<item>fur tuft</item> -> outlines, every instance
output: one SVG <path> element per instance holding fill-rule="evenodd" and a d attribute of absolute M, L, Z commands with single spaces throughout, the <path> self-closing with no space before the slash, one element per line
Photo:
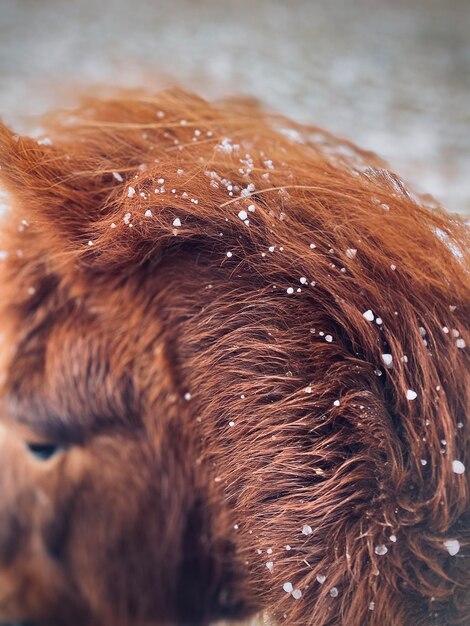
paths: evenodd
<path fill-rule="evenodd" d="M 23 248 L 27 236 L 29 253 L 11 262 L 11 277 L 23 263 L 22 281 L 27 281 L 46 262 L 47 271 L 72 290 L 81 281 L 91 290 L 128 282 L 143 290 L 162 327 L 176 395 L 192 394 L 181 427 L 198 452 L 188 461 L 194 472 L 207 472 L 207 506 L 216 518 L 220 502 L 231 517 L 240 562 L 246 563 L 247 575 L 242 592 L 278 622 L 291 626 L 465 624 L 470 620 L 470 565 L 468 408 L 469 400 L 469 231 L 463 220 L 413 194 L 378 158 L 324 132 L 265 112 L 250 101 L 209 102 L 177 89 L 152 96 L 129 94 L 107 101 L 88 100 L 79 110 L 49 116 L 47 133 L 52 145 L 41 145 L 0 130 L 0 176 L 16 205 L 5 221 L 14 226 L 2 237 L 7 250 Z M 451 557 L 444 542 L 458 539 L 460 552 Z M 22 217 L 31 225 L 26 235 L 14 230 Z M 456 473 L 454 460 L 464 464 L 468 473 Z"/>

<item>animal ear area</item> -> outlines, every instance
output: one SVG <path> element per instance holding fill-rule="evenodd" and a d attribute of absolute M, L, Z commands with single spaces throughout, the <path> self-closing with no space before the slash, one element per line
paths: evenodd
<path fill-rule="evenodd" d="M 182 197 L 152 202 L 154 182 L 149 172 L 139 172 L 134 167 L 122 174 L 113 170 L 112 164 L 97 153 L 96 146 L 83 145 L 76 141 L 47 143 L 28 137 L 16 135 L 6 126 L 0 123 L 0 190 L 6 191 L 11 209 L 11 219 L 16 222 L 26 220 L 34 230 L 34 235 L 44 239 L 48 249 L 55 253 L 70 252 L 79 265 L 95 270 L 104 270 L 121 266 L 140 264 L 150 258 L 157 258 L 167 248 L 176 247 L 204 230 L 195 226 L 199 220 L 194 214 L 195 206 Z M 8 226 L 9 214 L 3 216 L 3 227 Z"/>
<path fill-rule="evenodd" d="M 55 234 L 66 248 L 68 243 L 83 241 L 90 230 L 90 226 L 96 219 L 99 208 L 103 205 L 107 191 L 103 174 L 92 169 L 93 165 L 77 153 L 69 153 L 66 147 L 15 134 L 6 125 L 0 124 L 0 186 L 8 195 L 15 215 L 32 223 L 41 231 L 45 231 L 52 240 Z"/>
<path fill-rule="evenodd" d="M 96 270 L 105 270 L 120 267 L 123 271 L 127 267 L 132 268 L 148 261 L 155 263 L 168 254 L 179 254 L 188 247 L 209 249 L 224 258 L 231 244 L 240 240 L 239 217 L 233 217 L 233 212 L 220 205 L 217 197 L 207 194 L 201 202 L 201 188 L 207 185 L 204 174 L 200 172 L 192 175 L 182 184 L 187 191 L 175 190 L 171 184 L 166 187 L 158 181 L 161 174 L 152 167 L 117 183 L 107 199 L 105 209 L 94 223 L 89 241 L 84 241 L 82 262 Z M 171 181 L 170 173 L 165 180 Z"/>

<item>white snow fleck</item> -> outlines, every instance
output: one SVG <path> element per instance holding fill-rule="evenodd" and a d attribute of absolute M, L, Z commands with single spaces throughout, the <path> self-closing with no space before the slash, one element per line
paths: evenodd
<path fill-rule="evenodd" d="M 122 175 L 118 172 L 115 171 L 112 173 L 114 178 L 119 182 L 123 182 L 124 179 L 123 179 Z"/>
<path fill-rule="evenodd" d="M 457 554 L 460 550 L 460 544 L 458 540 L 456 539 L 452 539 L 444 541 L 444 546 L 447 550 L 450 555 L 453 556 Z"/>
<path fill-rule="evenodd" d="M 357 253 L 357 249 L 351 248 L 350 248 L 346 250 L 346 256 L 351 259 L 353 259 L 355 258 Z"/>
<path fill-rule="evenodd" d="M 87 244 L 88 246 L 92 246 L 93 245 L 93 241 L 91 240 L 89 240 Z"/>
<path fill-rule="evenodd" d="M 274 565 L 275 564 L 271 561 L 268 561 L 266 564 L 267 569 L 272 572 Z"/>
<path fill-rule="evenodd" d="M 303 526 L 302 530 L 302 534 L 306 535 L 307 536 L 312 534 L 313 532 L 312 527 L 308 525 L 307 524 Z"/>
<path fill-rule="evenodd" d="M 130 212 L 128 212 L 124 215 L 123 220 L 126 225 L 129 225 L 132 215 Z"/>
<path fill-rule="evenodd" d="M 230 421 L 229 423 L 229 427 L 233 428 L 235 426 L 235 422 L 234 421 Z"/>
<path fill-rule="evenodd" d="M 333 403 L 333 405 L 337 407 L 340 406 L 340 402 L 339 400 L 335 400 Z"/>
<path fill-rule="evenodd" d="M 243 221 L 247 219 L 248 215 L 248 214 L 245 210 L 241 210 L 238 214 L 238 217 Z"/>
<path fill-rule="evenodd" d="M 372 611 L 375 609 L 375 601 L 374 603 L 373 601 L 369 603 L 369 610 Z"/>
<path fill-rule="evenodd" d="M 252 183 L 250 183 L 244 190 L 243 188 L 240 194 L 243 197 L 249 197 L 251 193 L 255 190 L 255 185 Z"/>
<path fill-rule="evenodd" d="M 333 339 L 332 335 L 328 334 L 326 335 L 325 336 L 325 340 L 330 343 L 334 340 Z"/>
<path fill-rule="evenodd" d="M 388 552 L 388 548 L 384 545 L 376 545 L 374 549 L 375 554 L 380 555 L 380 556 L 384 555 Z"/>
<path fill-rule="evenodd" d="M 294 289 L 291 287 L 290 287 L 286 289 L 287 294 L 289 294 L 290 295 L 294 293 Z"/>
<path fill-rule="evenodd" d="M 302 597 L 302 593 L 300 589 L 295 589 L 292 593 L 292 597 L 296 600 L 300 599 Z"/>
<path fill-rule="evenodd" d="M 292 583 L 288 582 L 287 582 L 283 584 L 283 589 L 286 593 L 290 593 L 289 594 L 293 592 L 293 587 Z"/>
<path fill-rule="evenodd" d="M 316 579 L 319 584 L 323 584 L 325 582 L 326 578 L 326 576 L 322 574 L 318 574 L 316 577 Z"/>
<path fill-rule="evenodd" d="M 306 277 L 302 276 L 299 280 L 301 284 L 307 284 L 308 280 Z"/>
<path fill-rule="evenodd" d="M 372 310 L 369 309 L 363 313 L 363 317 L 367 320 L 369 321 L 373 321 L 374 319 L 374 315 L 372 311 Z"/>
<path fill-rule="evenodd" d="M 190 392 L 186 392 L 184 395 L 184 399 L 187 401 L 191 400 L 192 396 Z"/>
<path fill-rule="evenodd" d="M 134 197 L 134 196 L 136 192 L 134 187 L 130 186 L 128 188 L 128 192 L 127 196 L 130 198 Z"/>
<path fill-rule="evenodd" d="M 427 460 L 425 459 L 421 459 L 420 462 L 422 466 L 428 465 L 427 464 Z"/>
<path fill-rule="evenodd" d="M 455 344 L 457 348 L 462 349 L 466 347 L 466 344 L 464 339 L 462 338 L 458 338 L 455 343 Z"/>
<path fill-rule="evenodd" d="M 406 392 L 406 398 L 411 401 L 416 399 L 417 395 L 417 394 L 414 390 L 408 389 Z"/>
<path fill-rule="evenodd" d="M 465 466 L 462 462 L 458 460 L 454 460 L 452 463 L 452 468 L 454 473 L 459 474 L 463 474 L 465 471 Z"/>
<path fill-rule="evenodd" d="M 116 228 L 116 224 L 114 222 L 112 223 L 111 223 L 110 227 L 111 229 L 115 229 Z"/>
<path fill-rule="evenodd" d="M 172 224 L 173 224 L 174 227 L 181 227 L 182 224 L 180 218 L 175 218 Z"/>
<path fill-rule="evenodd" d="M 144 216 L 148 218 L 152 217 L 152 213 L 150 209 L 149 209 L 145 212 Z"/>
<path fill-rule="evenodd" d="M 229 154 L 233 151 L 234 147 L 232 146 L 231 141 L 229 138 L 224 138 L 218 147 L 218 149 L 223 151 Z"/>
<path fill-rule="evenodd" d="M 338 595 L 338 589 L 336 587 L 332 587 L 330 590 L 330 596 L 336 598 Z"/>
<path fill-rule="evenodd" d="M 230 251 L 229 250 L 226 254 L 227 257 L 230 258 L 233 256 L 232 252 Z"/>
<path fill-rule="evenodd" d="M 393 359 L 392 355 L 388 353 L 383 353 L 385 354 L 381 354 L 381 357 L 384 364 L 385 364 L 387 368 L 391 368 L 393 364 Z"/>
<path fill-rule="evenodd" d="M 253 212 L 254 213 L 256 209 L 255 205 L 253 204 L 252 204 L 248 206 L 248 210 L 249 212 Z"/>
<path fill-rule="evenodd" d="M 396 535 L 392 534 L 392 536 L 391 534 L 389 538 L 394 544 L 397 540 L 397 539 Z"/>

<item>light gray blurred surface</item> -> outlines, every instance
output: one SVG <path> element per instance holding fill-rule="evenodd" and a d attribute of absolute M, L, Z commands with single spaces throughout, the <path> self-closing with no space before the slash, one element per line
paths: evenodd
<path fill-rule="evenodd" d="M 210 96 L 245 93 L 259 97 L 266 105 L 300 120 L 319 125 L 348 138 L 388 159 L 392 167 L 419 190 L 432 193 L 451 211 L 470 212 L 470 0 L 239 0 L 79 0 L 0 0 L 0 112 L 6 121 L 21 129 L 24 114 L 35 114 L 58 104 L 67 103 L 70 85 L 103 82 L 128 85 L 157 84 L 152 77 L 158 74 L 160 86 L 173 80 Z"/>

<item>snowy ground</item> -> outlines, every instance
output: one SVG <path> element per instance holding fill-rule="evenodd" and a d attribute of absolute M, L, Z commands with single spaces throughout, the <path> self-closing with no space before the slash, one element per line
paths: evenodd
<path fill-rule="evenodd" d="M 176 81 L 209 95 L 245 93 L 257 96 L 270 107 L 344 135 L 386 157 L 394 169 L 422 190 L 435 194 L 450 211 L 470 212 L 470 104 L 470 1 L 461 0 L 145 0 L 130 2 L 126 0 L 0 0 L 0 115 L 21 130 L 23 114 L 33 114 L 70 100 L 71 85 L 102 81 L 125 84 L 158 84 Z"/>

